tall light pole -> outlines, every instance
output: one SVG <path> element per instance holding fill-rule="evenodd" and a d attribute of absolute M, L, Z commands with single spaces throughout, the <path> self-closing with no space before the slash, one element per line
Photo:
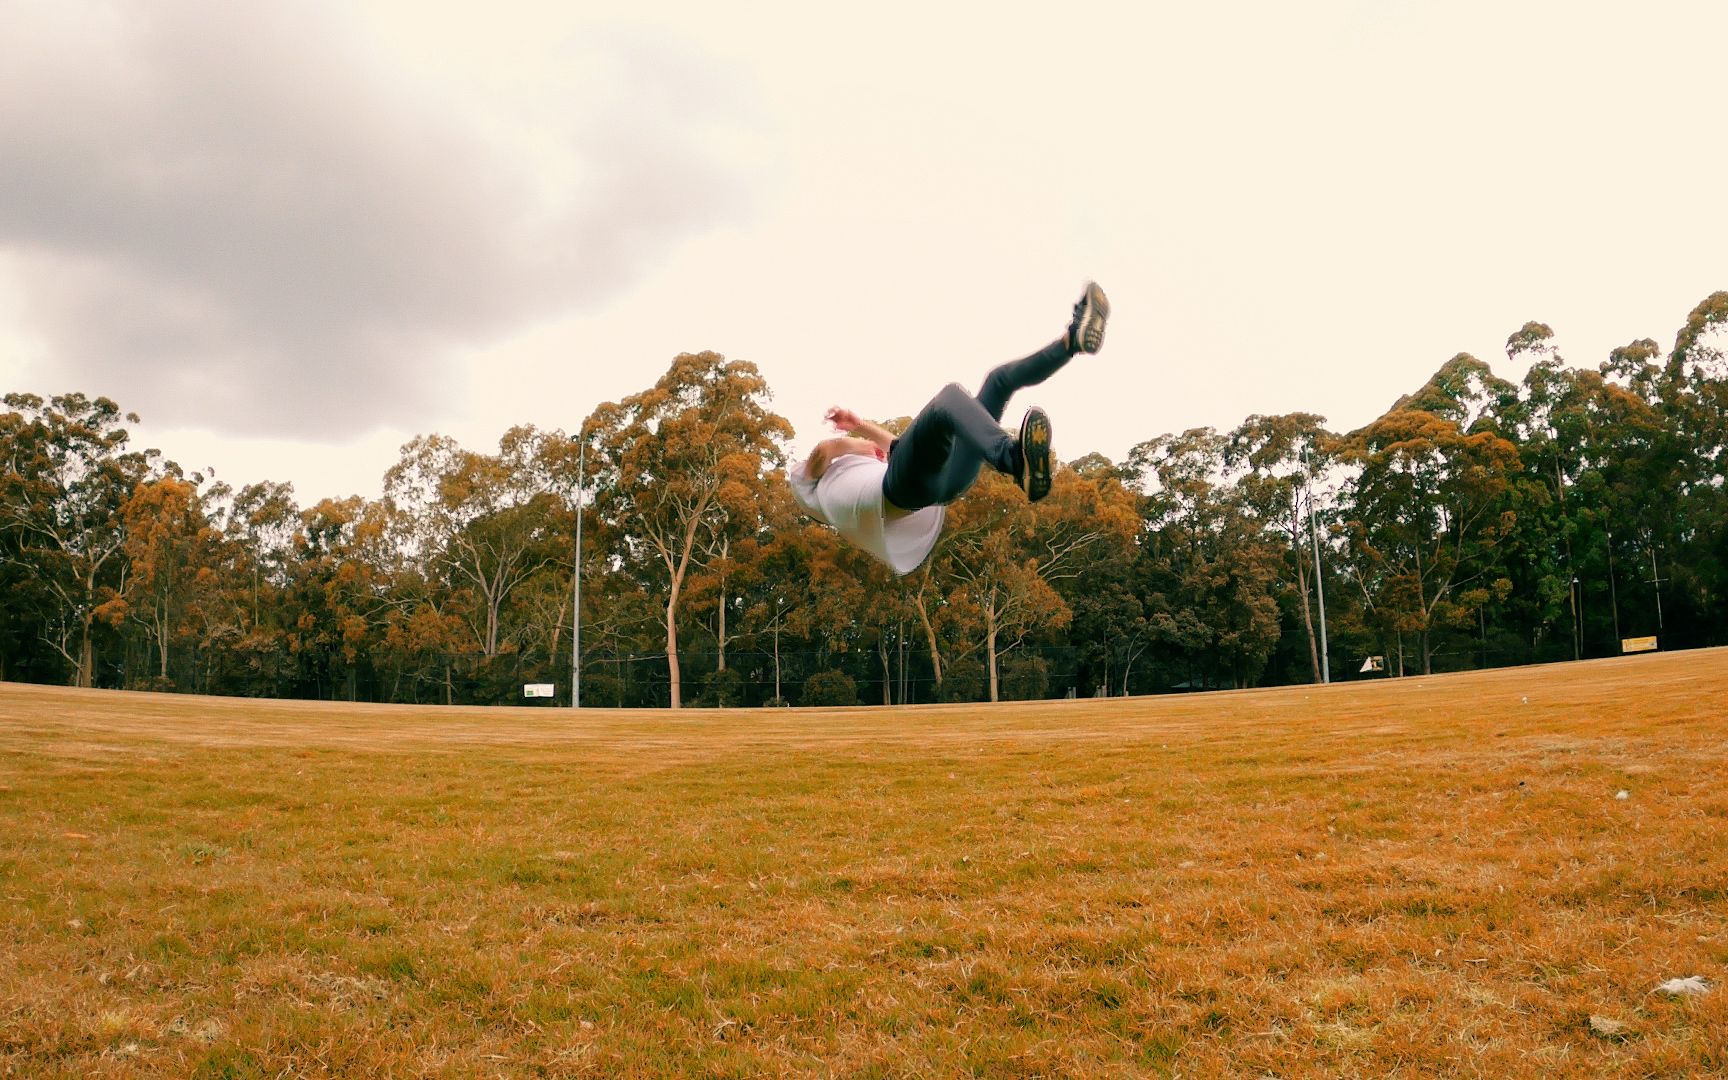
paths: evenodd
<path fill-rule="evenodd" d="M 1573 630 L 1574 660 L 1579 660 L 1582 656 L 1582 644 L 1583 636 L 1581 602 L 1581 587 L 1579 579 L 1575 573 L 1571 579 L 1569 589 L 1569 601 L 1572 610 Z"/>
<path fill-rule="evenodd" d="M 1617 643 L 1622 640 L 1620 624 L 1618 616 L 1617 593 L 1613 553 L 1613 538 L 1611 530 L 1605 530 L 1607 541 L 1607 558 L 1611 608 L 1613 618 L 1614 634 L 1614 639 Z"/>
<path fill-rule="evenodd" d="M 582 534 L 582 515 L 584 499 L 586 437 L 584 433 L 579 448 L 573 589 L 572 679 L 572 709 L 580 708 L 580 617 Z"/>
<path fill-rule="evenodd" d="M 1652 537 L 1650 550 L 1652 565 L 1652 581 L 1655 597 L 1659 633 L 1665 633 L 1660 595 L 1660 586 L 1663 580 L 1659 577 L 1654 541 Z"/>
<path fill-rule="evenodd" d="M 779 650 L 778 645 L 782 612 L 783 598 L 776 597 L 776 612 L 773 627 L 774 649 L 775 685 L 775 698 L 778 703 L 781 698 L 781 674 Z"/>

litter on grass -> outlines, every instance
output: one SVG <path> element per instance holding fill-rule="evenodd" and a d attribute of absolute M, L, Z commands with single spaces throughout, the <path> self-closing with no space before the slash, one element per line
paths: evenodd
<path fill-rule="evenodd" d="M 1590 1031 L 1599 1037 L 1616 1039 L 1625 1038 L 1630 1032 L 1629 1026 L 1623 1021 L 1599 1015 L 1591 1015 L 1588 1022 Z"/>
<path fill-rule="evenodd" d="M 1662 983 L 1655 988 L 1656 992 L 1677 996 L 1708 993 L 1710 986 L 1709 982 L 1701 976 L 1695 976 L 1670 979 Z"/>

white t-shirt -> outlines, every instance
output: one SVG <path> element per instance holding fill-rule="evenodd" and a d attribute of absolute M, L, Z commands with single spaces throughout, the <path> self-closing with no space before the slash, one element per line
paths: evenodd
<path fill-rule="evenodd" d="M 796 462 L 788 472 L 795 499 L 806 511 L 835 528 L 844 538 L 889 566 L 896 574 L 905 575 L 918 568 L 934 547 L 944 523 L 945 508 L 939 505 L 889 517 L 882 486 L 887 464 L 873 457 L 847 453 L 831 460 L 819 481 L 810 480 L 804 461 Z"/>

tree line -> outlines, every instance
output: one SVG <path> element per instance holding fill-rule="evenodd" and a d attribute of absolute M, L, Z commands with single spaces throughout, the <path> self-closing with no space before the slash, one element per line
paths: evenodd
<path fill-rule="evenodd" d="M 1728 416 L 1728 291 L 1696 306 L 1666 352 L 1650 338 L 1615 349 L 1595 367 L 1574 367 L 1557 353 L 1549 326 L 1531 321 L 1508 338 L 1506 354 L 1528 373 L 1516 384 L 1462 353 L 1369 425 L 1335 433 L 1318 414 L 1253 415 L 1229 432 L 1202 427 L 1146 439 L 1118 463 L 1091 453 L 1061 467 L 1050 497 L 1029 505 L 1010 481 L 989 473 L 951 512 L 936 551 L 919 571 L 900 579 L 798 513 L 783 478 L 791 426 L 769 408 L 769 388 L 753 364 L 708 352 L 679 355 L 652 388 L 597 408 L 574 434 L 516 426 L 488 453 L 433 434 L 411 440 L 385 476 L 382 496 L 298 503 L 291 485 L 267 481 L 234 488 L 131 445 L 132 416 L 104 396 L 6 394 L 0 420 L 0 679 L 214 694 L 434 703 L 516 703 L 525 683 L 553 683 L 566 704 L 572 685 L 577 516 L 581 513 L 580 686 L 583 706 L 833 705 L 1136 694 L 1315 681 L 1370 677 L 1614 655 L 1626 637 L 1656 636 L 1665 649 L 1721 644 L 1728 624 L 1728 492 L 1723 489 Z M 1369 656 L 1385 658 L 1382 673 L 1360 672 Z"/>

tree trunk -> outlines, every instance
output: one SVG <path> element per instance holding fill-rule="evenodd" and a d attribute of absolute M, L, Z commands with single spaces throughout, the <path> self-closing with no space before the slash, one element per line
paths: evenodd
<path fill-rule="evenodd" d="M 1313 682 L 1317 684 L 1322 682 L 1319 653 L 1307 578 L 1303 564 L 1303 556 L 1298 552 L 1298 567 L 1299 583 L 1302 593 L 1302 612 L 1311 664 Z"/>
<path fill-rule="evenodd" d="M 76 667 L 74 685 L 83 688 L 93 687 L 93 657 L 92 626 L 93 616 L 89 613 L 85 613 L 82 623 L 82 636 L 79 659 Z"/>
<path fill-rule="evenodd" d="M 997 629 L 995 599 L 993 594 L 985 605 L 986 627 L 986 653 L 988 665 L 989 701 L 994 703 L 999 701 L 999 683 L 997 649 Z"/>
<path fill-rule="evenodd" d="M 727 642 L 726 623 L 726 607 L 723 582 L 721 601 L 719 607 L 717 642 L 718 653 L 717 670 L 722 672 L 726 670 L 726 646 Z"/>
<path fill-rule="evenodd" d="M 1311 662 L 1312 681 L 1317 684 L 1322 682 L 1319 654 L 1310 601 L 1309 577 L 1307 573 L 1309 553 L 1303 527 L 1301 501 L 1296 489 L 1291 489 L 1291 527 L 1290 532 L 1293 542 L 1299 591 L 1302 597 L 1302 612 Z M 1320 571 L 1317 553 L 1312 556 L 1314 560 L 1314 575 L 1317 580 Z M 1312 522 L 1312 494 L 1310 493 L 1310 522 Z"/>
<path fill-rule="evenodd" d="M 925 608 L 923 597 L 919 596 L 916 601 L 916 605 L 922 626 L 925 632 L 932 663 L 934 683 L 939 693 L 943 678 L 939 647 L 932 623 Z"/>
<path fill-rule="evenodd" d="M 727 624 L 726 620 L 727 606 L 727 581 L 726 574 L 722 572 L 719 585 L 719 605 L 717 643 L 717 671 L 726 671 Z M 721 558 L 723 567 L 729 556 L 729 539 L 722 539 Z"/>
<path fill-rule="evenodd" d="M 690 519 L 682 537 L 681 550 L 675 558 L 670 550 L 662 547 L 661 552 L 669 573 L 669 588 L 667 596 L 665 625 L 666 629 L 666 648 L 669 676 L 669 708 L 681 709 L 681 670 L 678 661 L 676 619 L 683 581 L 690 565 L 701 511 L 707 507 L 705 502 Z"/>
<path fill-rule="evenodd" d="M 877 649 L 883 674 L 883 704 L 890 707 L 893 703 L 892 698 L 893 685 L 885 632 L 878 635 Z"/>
<path fill-rule="evenodd" d="M 669 707 L 673 709 L 681 709 L 681 671 L 679 665 L 677 642 L 676 617 L 679 583 L 675 581 L 670 592 L 666 610 L 665 626 L 666 630 L 666 652 L 669 674 Z"/>

